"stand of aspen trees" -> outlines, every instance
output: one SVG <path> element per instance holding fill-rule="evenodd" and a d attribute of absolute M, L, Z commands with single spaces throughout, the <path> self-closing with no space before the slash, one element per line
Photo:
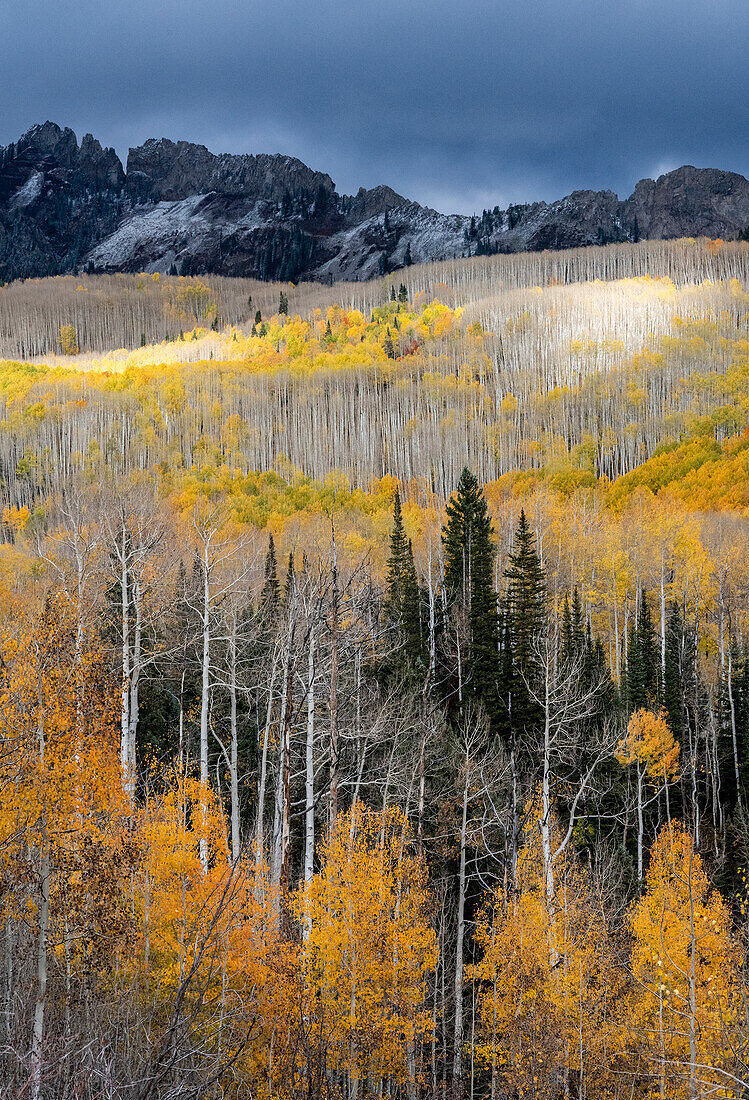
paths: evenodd
<path fill-rule="evenodd" d="M 12 357 L 0 363 L 0 1095 L 38 1100 L 202 1097 L 613 1100 L 740 1098 L 749 1088 L 746 868 L 749 855 L 749 281 L 747 245 L 678 241 L 428 265 L 361 286 L 280 288 L 240 280 L 115 277 L 46 280 L 0 288 L 0 331 Z M 63 356 L 58 331 L 72 325 L 78 352 Z"/>

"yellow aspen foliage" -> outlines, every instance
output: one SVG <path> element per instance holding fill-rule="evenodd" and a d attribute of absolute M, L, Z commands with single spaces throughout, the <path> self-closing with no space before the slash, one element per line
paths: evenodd
<path fill-rule="evenodd" d="M 254 1078 L 278 1021 L 278 1012 L 286 1006 L 273 980 L 277 942 L 276 923 L 277 899 L 269 886 L 265 867 L 244 859 L 232 865 L 228 849 L 226 819 L 218 797 L 193 777 L 175 774 L 168 778 L 163 793 L 148 800 L 141 813 L 137 833 L 140 856 L 135 881 L 135 898 L 138 920 L 137 950 L 121 960 L 122 972 L 138 982 L 143 1000 L 150 1004 L 154 1041 L 168 1027 L 177 1002 L 197 1033 L 204 1056 L 234 1058 L 245 1073 Z M 201 840 L 207 844 L 208 871 L 204 873 L 200 855 Z M 265 1022 L 263 1027 L 252 1026 L 259 1017 Z"/>
<path fill-rule="evenodd" d="M 691 837 L 681 823 L 674 822 L 664 827 L 652 849 L 644 896 L 633 906 L 629 921 L 633 942 L 630 965 L 634 980 L 629 1005 L 628 1031 L 631 1048 L 641 1058 L 643 1094 L 676 1100 L 697 1095 L 735 1096 L 734 1082 L 730 1078 L 731 1052 L 736 1049 L 738 1016 L 741 994 L 739 950 L 730 933 L 730 911 L 718 893 L 712 889 Z"/>
<path fill-rule="evenodd" d="M 425 865 L 412 851 L 405 815 L 395 807 L 377 814 L 357 802 L 349 812 L 338 817 L 333 833 L 323 847 L 321 870 L 295 898 L 295 912 L 306 931 L 300 955 L 307 997 L 305 1013 L 315 1021 L 314 1030 L 325 1035 L 328 1066 L 353 1082 L 386 1079 L 395 1084 L 414 1079 L 414 1049 L 429 1036 L 432 1028 L 431 1014 L 426 1010 L 426 979 L 437 963 L 436 938 L 430 922 L 430 900 Z"/>
<path fill-rule="evenodd" d="M 64 355 L 77 355 L 79 352 L 78 342 L 76 330 L 73 324 L 65 324 L 60 327 L 59 334 L 59 341 L 61 350 Z"/>
<path fill-rule="evenodd" d="M 478 1029 L 476 1056 L 491 1071 L 492 1095 L 511 1095 L 520 1098 L 562 1096 L 568 1088 L 578 1095 L 601 1097 L 617 1095 L 616 1059 L 620 1034 L 617 1008 L 625 976 L 616 964 L 615 945 L 587 873 L 568 857 L 559 860 L 555 913 L 550 917 L 544 888 L 543 869 L 539 840 L 532 834 L 520 855 L 518 865 L 518 889 L 508 897 L 500 887 L 482 911 L 477 928 L 477 942 L 482 957 L 471 973 L 477 985 Z M 555 952 L 549 949 L 553 937 Z"/>
<path fill-rule="evenodd" d="M 28 507 L 24 505 L 19 507 L 13 506 L 7 506 L 3 509 L 2 516 L 2 520 L 3 524 L 16 533 L 24 529 L 30 517 L 30 511 Z"/>
<path fill-rule="evenodd" d="M 19 621 L 0 635 L 0 732 L 5 750 L 0 761 L 0 861 L 7 887 L 1 903 L 6 917 L 24 911 L 34 919 L 41 903 L 38 882 L 49 904 L 49 939 L 72 974 L 84 969 L 90 976 L 106 967 L 107 952 L 132 926 L 125 893 L 131 865 L 131 849 L 126 824 L 128 809 L 121 788 L 118 754 L 117 696 L 98 643 L 81 634 L 76 614 L 63 597 L 49 597 L 31 626 Z M 33 604 L 27 610 L 28 618 L 34 618 Z"/>
<path fill-rule="evenodd" d="M 626 735 L 618 747 L 617 758 L 622 765 L 626 765 L 639 762 L 648 778 L 653 780 L 674 779 L 678 777 L 680 749 L 679 742 L 674 739 L 673 734 L 666 720 L 665 712 L 656 713 L 643 708 L 634 712 L 629 721 Z"/>

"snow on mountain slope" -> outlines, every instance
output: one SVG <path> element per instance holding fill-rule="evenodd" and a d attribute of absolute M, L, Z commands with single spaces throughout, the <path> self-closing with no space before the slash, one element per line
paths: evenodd
<path fill-rule="evenodd" d="M 171 265 L 188 257 L 197 263 L 204 253 L 212 251 L 224 236 L 231 234 L 248 234 L 266 224 L 261 213 L 262 203 L 254 203 L 250 208 L 236 211 L 233 219 L 223 216 L 214 194 L 203 194 L 176 201 L 162 201 L 137 208 L 126 216 L 114 232 L 98 244 L 86 255 L 84 263 L 105 271 L 123 270 L 168 271 Z"/>
<path fill-rule="evenodd" d="M 568 248 L 614 242 L 702 235 L 735 239 L 749 231 L 749 181 L 735 173 L 685 166 L 653 180 L 640 180 L 630 198 L 621 200 L 611 191 L 576 191 L 558 201 L 496 207 L 472 218 L 442 214 L 409 201 L 384 184 L 349 196 L 338 194 L 330 176 L 283 155 L 217 155 L 194 143 L 153 138 L 130 151 L 126 172 L 115 152 L 87 134 L 79 145 L 74 131 L 46 121 L 0 151 L 0 282 L 79 270 L 208 272 L 281 281 L 363 279 L 417 262 L 467 255 Z"/>
<path fill-rule="evenodd" d="M 12 196 L 9 201 L 9 208 L 16 209 L 24 208 L 29 206 L 38 199 L 42 191 L 44 180 L 43 172 L 35 171 L 28 179 Z"/>

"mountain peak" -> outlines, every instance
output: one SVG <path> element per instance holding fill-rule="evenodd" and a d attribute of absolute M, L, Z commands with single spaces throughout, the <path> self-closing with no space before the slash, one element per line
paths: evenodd
<path fill-rule="evenodd" d="M 469 254 L 564 248 L 621 241 L 699 235 L 734 238 L 749 225 L 749 182 L 737 173 L 686 165 L 639 183 L 625 201 L 610 190 L 576 190 L 555 202 L 537 202 L 484 212 L 480 217 L 448 216 L 414 203 L 384 184 L 346 196 L 338 194 L 331 177 L 286 154 L 214 154 L 204 144 L 153 137 L 129 150 L 126 171 L 112 148 L 104 148 L 92 134 L 85 134 L 79 146 L 73 130 L 48 120 L 31 128 L 0 153 L 0 280 L 78 270 L 211 272 L 271 279 L 365 279 L 406 264 Z"/>

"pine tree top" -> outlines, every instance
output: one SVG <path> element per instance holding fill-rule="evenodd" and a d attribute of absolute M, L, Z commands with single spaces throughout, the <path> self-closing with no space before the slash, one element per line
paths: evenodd
<path fill-rule="evenodd" d="M 461 592 L 466 586 L 468 577 L 486 573 L 486 580 L 491 583 L 492 565 L 496 551 L 492 539 L 494 532 L 484 492 L 474 474 L 466 466 L 462 473 L 457 486 L 446 507 L 446 521 L 442 530 L 442 540 L 445 553 L 445 582 L 447 589 L 453 593 Z"/>

